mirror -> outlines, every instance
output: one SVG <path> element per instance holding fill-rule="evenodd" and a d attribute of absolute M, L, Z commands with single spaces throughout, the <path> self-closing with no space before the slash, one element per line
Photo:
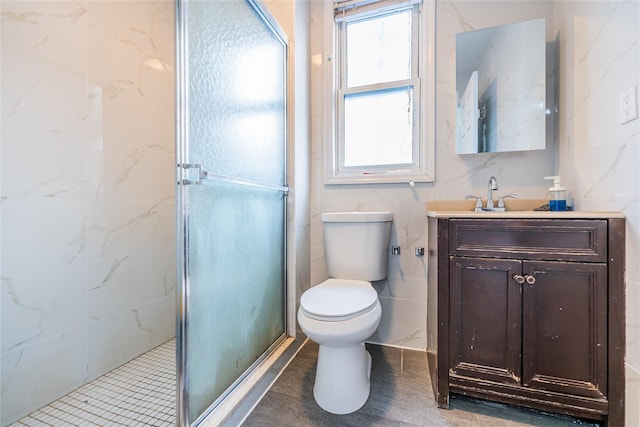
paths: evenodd
<path fill-rule="evenodd" d="M 545 19 L 538 19 L 456 34 L 456 43 L 457 140 L 456 154 L 537 150 L 545 149 L 546 133 L 545 129 L 546 59 Z"/>

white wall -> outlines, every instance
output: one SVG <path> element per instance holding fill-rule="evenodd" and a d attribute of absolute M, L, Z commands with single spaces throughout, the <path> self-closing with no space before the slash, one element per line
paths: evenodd
<path fill-rule="evenodd" d="M 331 140 L 323 128 L 324 98 L 322 94 L 326 83 L 323 68 L 326 55 L 323 44 L 326 31 L 331 31 L 325 24 L 331 15 L 325 16 L 323 10 L 324 2 L 316 1 L 311 3 L 312 106 L 311 256 L 312 260 L 311 283 L 316 284 L 326 279 L 320 213 L 328 211 L 355 210 L 390 210 L 394 216 L 391 244 L 401 246 L 401 255 L 391 256 L 388 279 L 376 284 L 383 310 L 381 325 L 370 341 L 391 345 L 420 349 L 426 349 L 426 289 L 427 259 L 414 255 L 414 247 L 426 247 L 426 201 L 440 199 L 460 199 L 469 193 L 486 197 L 488 179 L 493 175 L 497 177 L 500 188 L 496 195 L 514 193 L 526 198 L 545 198 L 547 185 L 542 178 L 554 171 L 555 149 L 552 145 L 547 151 L 524 153 L 489 154 L 469 156 L 454 155 L 455 145 L 456 91 L 455 76 L 455 35 L 459 32 L 546 16 L 552 20 L 553 4 L 546 2 L 459 2 L 439 1 L 436 5 L 436 154 L 436 181 L 432 183 L 416 183 L 415 187 L 404 184 L 356 185 L 338 185 L 328 186 L 324 184 L 324 144 Z"/>
<path fill-rule="evenodd" d="M 579 210 L 619 210 L 627 215 L 626 252 L 626 381 L 627 387 L 626 426 L 640 425 L 640 347 L 640 285 L 638 260 L 640 256 L 640 221 L 639 200 L 640 180 L 639 119 L 624 125 L 620 123 L 620 95 L 623 90 L 639 84 L 640 76 L 640 1 L 581 1 L 581 2 L 556 2 L 556 29 L 559 42 L 560 73 L 559 92 L 559 171 Z"/>
<path fill-rule="evenodd" d="M 288 156 L 288 181 L 291 191 L 288 200 L 289 218 L 289 236 L 288 243 L 290 256 L 288 262 L 288 279 L 290 283 L 288 298 L 288 315 L 291 322 L 289 332 L 295 335 L 297 326 L 296 314 L 299 298 L 303 291 L 309 288 L 310 268 L 309 202 L 310 170 L 310 150 L 309 129 L 310 125 L 309 72 L 309 3 L 300 1 L 266 0 L 264 3 L 287 35 L 289 47 L 289 67 L 288 71 L 289 85 L 288 109 L 289 121 L 288 135 L 289 139 Z"/>
<path fill-rule="evenodd" d="M 2 1 L 2 43 L 1 216 L 2 418 L 3 425 L 173 337 L 175 329 L 174 114 L 174 27 L 173 2 L 40 1 Z"/>

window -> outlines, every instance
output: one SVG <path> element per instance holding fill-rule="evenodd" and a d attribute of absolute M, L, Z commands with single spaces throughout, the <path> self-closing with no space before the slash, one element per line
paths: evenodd
<path fill-rule="evenodd" d="M 327 184 L 384 182 L 433 181 L 433 118 L 434 114 L 433 43 L 433 1 L 429 0 L 423 4 L 418 0 L 339 0 L 333 4 L 332 19 L 334 39 L 333 61 L 328 61 L 332 76 L 330 124 L 333 144 L 327 144 Z"/>

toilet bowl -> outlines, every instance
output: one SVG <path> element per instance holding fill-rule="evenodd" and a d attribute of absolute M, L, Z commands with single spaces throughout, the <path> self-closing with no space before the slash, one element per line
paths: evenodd
<path fill-rule="evenodd" d="M 318 405 L 326 411 L 336 414 L 349 414 L 361 408 L 367 400 L 370 392 L 371 355 L 365 349 L 364 340 L 371 336 L 378 327 L 382 313 L 377 294 L 369 282 L 353 280 L 330 279 L 310 289 L 302 295 L 298 317 L 299 325 L 309 338 L 320 345 L 313 394 Z"/>
<path fill-rule="evenodd" d="M 306 291 L 301 297 L 298 313 L 298 322 L 303 332 L 313 341 L 320 344 L 313 393 L 316 402 L 323 410 L 336 414 L 348 414 L 356 411 L 364 405 L 370 393 L 371 355 L 366 351 L 364 341 L 375 332 L 381 320 L 382 312 L 378 296 L 370 281 L 385 279 L 387 272 L 388 248 L 392 215 L 387 212 L 349 212 L 322 214 L 327 267 L 330 278 Z"/>

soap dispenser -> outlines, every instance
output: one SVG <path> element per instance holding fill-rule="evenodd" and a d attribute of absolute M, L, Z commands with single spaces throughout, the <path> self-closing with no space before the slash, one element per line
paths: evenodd
<path fill-rule="evenodd" d="M 547 180 L 553 180 L 554 186 L 549 188 L 549 211 L 567 211 L 566 188 L 560 185 L 560 176 L 549 176 L 544 178 Z"/>

